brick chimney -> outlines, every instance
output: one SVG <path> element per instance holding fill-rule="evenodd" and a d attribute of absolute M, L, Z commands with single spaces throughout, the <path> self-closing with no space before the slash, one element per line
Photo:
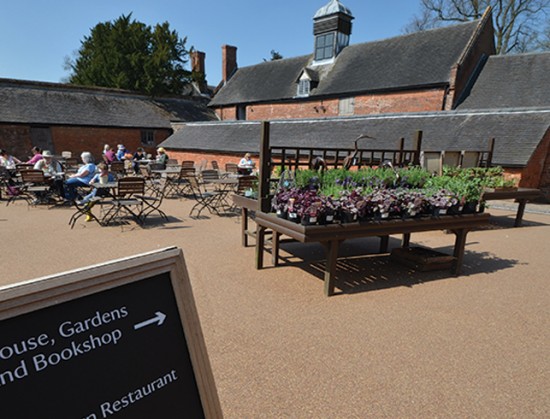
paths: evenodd
<path fill-rule="evenodd" d="M 224 84 L 230 79 L 234 72 L 237 68 L 237 47 L 232 46 L 228 45 L 222 45 L 222 81 Z"/>
<path fill-rule="evenodd" d="M 191 52 L 191 62 L 192 70 L 193 72 L 205 74 L 205 53 L 200 51 L 195 50 Z"/>

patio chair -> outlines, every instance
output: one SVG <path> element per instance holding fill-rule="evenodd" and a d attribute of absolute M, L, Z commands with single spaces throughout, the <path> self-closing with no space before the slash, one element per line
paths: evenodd
<path fill-rule="evenodd" d="M 226 163 L 225 166 L 225 172 L 229 174 L 237 175 L 239 173 L 239 169 L 237 164 L 235 163 Z"/>
<path fill-rule="evenodd" d="M 136 198 L 141 199 L 143 203 L 143 207 L 139 215 L 139 217 L 143 224 L 147 217 L 154 212 L 158 212 L 162 219 L 168 220 L 166 213 L 160 209 L 162 203 L 165 195 L 165 191 L 168 184 L 167 182 L 167 178 L 162 178 L 158 180 L 158 184 L 156 188 L 150 191 L 149 195 L 135 195 Z"/>
<path fill-rule="evenodd" d="M 219 173 L 217 170 L 208 169 L 200 172 L 200 179 L 204 186 L 205 190 L 209 189 L 209 183 L 214 180 L 216 180 L 220 178 Z"/>
<path fill-rule="evenodd" d="M 78 159 L 73 157 L 69 157 L 64 159 L 63 168 L 65 172 L 76 172 L 78 169 Z"/>
<path fill-rule="evenodd" d="M 29 205 L 35 205 L 39 204 L 50 203 L 53 199 L 51 187 L 42 170 L 21 170 L 20 173 L 22 185 L 21 184 L 20 191 L 21 197 L 27 201 Z"/>
<path fill-rule="evenodd" d="M 113 222 L 122 224 L 124 218 L 130 215 L 138 224 L 142 225 L 142 220 L 140 216 L 143 208 L 143 200 L 137 197 L 144 195 L 145 187 L 145 180 L 140 177 L 126 177 L 118 180 L 116 193 L 112 199 L 108 201 L 106 212 L 102 215 L 101 224 L 108 224 Z"/>
<path fill-rule="evenodd" d="M 125 164 L 123 161 L 113 161 L 110 165 L 109 170 L 114 176 L 118 178 L 122 178 L 125 174 L 126 173 Z"/>
<path fill-rule="evenodd" d="M 211 165 L 212 169 L 218 171 L 218 173 L 220 169 L 219 166 L 218 162 L 216 160 L 212 160 L 214 161 L 211 161 Z"/>
<path fill-rule="evenodd" d="M 175 177 L 168 177 L 167 180 L 168 184 L 166 188 L 166 195 L 186 196 L 192 193 L 189 188 L 189 177 L 195 177 L 195 168 L 181 167 L 179 174 Z"/>
<path fill-rule="evenodd" d="M 191 209 L 189 216 L 193 217 L 193 212 L 196 211 L 196 218 L 200 217 L 201 212 L 206 209 L 211 213 L 215 213 L 219 215 L 219 213 L 217 205 L 219 202 L 220 193 L 215 191 L 210 192 L 206 191 L 203 191 L 197 178 L 193 176 L 188 178 L 188 182 L 189 188 L 192 194 L 192 197 L 196 202 L 194 206 Z"/>
<path fill-rule="evenodd" d="M 182 161 L 181 167 L 184 168 L 195 168 L 195 162 L 191 160 L 184 160 L 186 161 Z"/>

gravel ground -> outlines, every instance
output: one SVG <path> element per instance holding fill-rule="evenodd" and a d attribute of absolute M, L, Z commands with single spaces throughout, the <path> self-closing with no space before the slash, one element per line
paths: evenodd
<path fill-rule="evenodd" d="M 528 203 L 523 228 L 513 228 L 514 211 L 491 208 L 492 224 L 468 234 L 463 275 L 455 278 L 446 271 L 419 273 L 391 262 L 388 255 L 373 255 L 378 246 L 377 240 L 354 240 L 344 243 L 338 265 L 336 297 L 324 298 L 322 277 L 323 249 L 317 244 L 283 243 L 281 253 L 286 261 L 278 268 L 254 269 L 254 247 L 241 248 L 239 217 L 214 217 L 198 220 L 188 218 L 189 201 L 167 200 L 162 207 L 171 217 L 167 224 L 152 220 L 145 229 L 133 225 L 105 227 L 80 221 L 72 231 L 67 224 L 72 209 L 29 208 L 22 201 L 8 207 L 0 201 L 0 229 L 3 239 L 0 245 L 0 286 L 169 246 L 183 248 L 222 408 L 226 418 L 313 418 L 416 417 L 535 418 L 550 417 L 550 293 L 548 285 L 550 215 L 531 213 Z M 455 236 L 439 232 L 413 234 L 410 241 L 450 253 Z M 398 236 L 390 239 L 390 248 L 399 245 Z"/>

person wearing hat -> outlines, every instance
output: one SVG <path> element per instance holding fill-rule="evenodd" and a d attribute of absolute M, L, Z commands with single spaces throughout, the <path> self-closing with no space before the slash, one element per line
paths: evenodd
<path fill-rule="evenodd" d="M 63 181 L 58 175 L 63 172 L 61 164 L 55 159 L 53 157 L 52 153 L 48 150 L 44 150 L 42 153 L 42 159 L 36 162 L 33 169 L 38 170 L 42 170 L 45 175 L 49 177 L 51 185 L 51 189 L 58 195 L 62 198 L 64 196 Z"/>
<path fill-rule="evenodd" d="M 48 150 L 44 150 L 42 153 L 42 158 L 35 163 L 33 168 L 36 170 L 42 170 L 45 174 L 50 176 L 54 176 L 58 173 L 62 172 L 62 168 L 59 162 L 53 158 L 52 153 Z"/>
<path fill-rule="evenodd" d="M 119 144 L 117 147 L 117 151 L 116 156 L 117 160 L 122 161 L 123 161 L 127 152 L 125 147 L 123 144 Z"/>
<path fill-rule="evenodd" d="M 166 168 L 167 163 L 169 158 L 164 148 L 163 147 L 159 147 L 157 150 L 156 163 L 160 163 L 158 164 L 162 165 L 163 169 Z"/>

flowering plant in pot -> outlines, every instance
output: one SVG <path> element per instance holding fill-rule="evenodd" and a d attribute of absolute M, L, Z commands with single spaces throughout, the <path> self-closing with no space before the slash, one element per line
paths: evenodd
<path fill-rule="evenodd" d="M 422 211 L 426 199 L 424 195 L 418 191 L 413 191 L 403 190 L 398 192 L 398 198 L 401 210 L 401 214 L 403 218 L 415 217 L 420 215 Z"/>
<path fill-rule="evenodd" d="M 358 220 L 358 216 L 359 212 L 357 207 L 357 203 L 361 198 L 361 194 L 356 190 L 350 191 L 344 191 L 341 196 L 339 200 L 339 204 L 338 208 L 339 218 L 342 223 L 354 222 Z"/>
<path fill-rule="evenodd" d="M 444 189 L 434 192 L 428 199 L 430 205 L 433 210 L 432 215 L 438 216 L 447 214 L 448 209 L 453 206 L 458 204 L 459 202 L 458 198 L 451 192 Z"/>

